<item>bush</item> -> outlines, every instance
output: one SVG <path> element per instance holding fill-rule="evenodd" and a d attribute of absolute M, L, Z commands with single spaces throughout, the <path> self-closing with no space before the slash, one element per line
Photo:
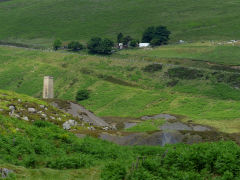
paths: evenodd
<path fill-rule="evenodd" d="M 203 72 L 199 71 L 201 70 L 187 68 L 183 67 L 178 67 L 174 68 L 168 69 L 168 73 L 169 77 L 174 78 L 185 79 L 189 80 L 191 79 L 195 79 L 203 77 Z"/>
<path fill-rule="evenodd" d="M 77 92 L 76 99 L 78 101 L 80 101 L 88 99 L 90 94 L 89 91 L 84 89 L 85 90 L 80 90 Z"/>
<path fill-rule="evenodd" d="M 83 49 L 83 45 L 81 44 L 77 41 L 73 41 L 68 44 L 68 49 L 72 50 L 73 51 L 78 51 L 82 49 Z"/>
<path fill-rule="evenodd" d="M 103 39 L 103 41 L 101 38 L 97 37 L 96 38 L 92 38 L 88 43 L 87 49 L 88 48 L 90 53 L 97 54 L 111 54 L 112 52 L 112 51 L 114 44 L 111 40 L 107 39 Z"/>
<path fill-rule="evenodd" d="M 48 127 L 52 125 L 52 124 L 46 121 L 42 120 L 37 120 L 33 122 L 33 126 L 34 125 L 38 127 Z"/>
<path fill-rule="evenodd" d="M 56 159 L 55 158 L 48 161 L 47 166 L 47 167 L 57 169 L 66 169 L 64 168 L 71 169 L 76 169 L 84 167 L 90 167 L 88 166 L 93 165 L 93 159 L 89 156 L 82 154 L 77 154 L 73 156 L 65 155 L 60 157 Z"/>
<path fill-rule="evenodd" d="M 120 163 L 110 163 L 108 164 L 104 167 L 102 172 L 101 175 L 101 180 L 124 180 L 127 173 L 126 169 L 124 165 Z"/>
<path fill-rule="evenodd" d="M 161 71 L 162 69 L 162 64 L 158 64 L 154 63 L 154 64 L 147 65 L 147 66 L 143 68 L 143 71 L 148 72 L 152 72 Z"/>
<path fill-rule="evenodd" d="M 53 44 L 53 48 L 54 50 L 58 50 L 62 45 L 62 41 L 60 39 L 56 39 Z"/>
<path fill-rule="evenodd" d="M 133 47 L 137 47 L 139 43 L 139 41 L 134 39 L 130 41 L 130 46 Z"/>

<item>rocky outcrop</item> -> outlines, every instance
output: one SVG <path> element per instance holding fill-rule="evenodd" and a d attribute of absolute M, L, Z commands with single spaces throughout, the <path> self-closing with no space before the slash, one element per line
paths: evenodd
<path fill-rule="evenodd" d="M 67 107 L 62 108 L 57 102 L 52 102 L 51 104 L 56 107 L 64 111 L 65 112 L 70 114 L 78 118 L 84 122 L 89 124 L 90 125 L 102 127 L 106 129 L 106 127 L 110 127 L 111 126 L 102 119 L 98 117 L 91 112 L 87 110 L 87 109 L 80 105 L 76 103 L 71 102 L 67 102 L 69 103 Z"/>

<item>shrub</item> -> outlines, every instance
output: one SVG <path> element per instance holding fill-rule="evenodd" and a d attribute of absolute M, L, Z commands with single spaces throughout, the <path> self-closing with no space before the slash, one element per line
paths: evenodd
<path fill-rule="evenodd" d="M 143 68 L 143 71 L 148 72 L 152 72 L 161 71 L 162 69 L 162 64 L 157 64 L 156 63 L 148 65 Z"/>
<path fill-rule="evenodd" d="M 127 173 L 126 169 L 124 165 L 120 163 L 110 163 L 108 164 L 104 167 L 102 172 L 101 175 L 101 180 L 124 180 Z"/>
<path fill-rule="evenodd" d="M 199 70 L 195 69 L 193 69 L 182 67 L 178 67 L 174 68 L 168 69 L 168 73 L 169 77 L 174 78 L 185 79 L 189 80 L 191 79 L 195 79 L 203 77 L 203 72 Z"/>
<path fill-rule="evenodd" d="M 76 169 L 84 167 L 90 167 L 88 166 L 93 165 L 93 159 L 89 156 L 82 154 L 77 154 L 73 156 L 68 155 L 60 156 L 62 157 L 52 159 L 48 161 L 47 166 L 47 167 L 57 169 L 66 169 L 64 168 L 71 169 Z"/>
<path fill-rule="evenodd" d="M 68 44 L 68 49 L 72 50 L 73 51 L 78 51 L 82 49 L 83 49 L 83 45 L 81 44 L 77 41 L 73 41 Z"/>
<path fill-rule="evenodd" d="M 80 101 L 88 99 L 90 94 L 88 90 L 82 89 L 84 90 L 80 90 L 77 92 L 76 99 L 78 101 Z"/>
<path fill-rule="evenodd" d="M 52 125 L 52 124 L 46 121 L 41 120 L 37 120 L 33 122 L 33 126 L 34 125 L 38 127 L 47 127 Z"/>
<path fill-rule="evenodd" d="M 60 39 L 56 39 L 53 44 L 53 48 L 54 50 L 58 50 L 62 45 L 62 41 Z"/>

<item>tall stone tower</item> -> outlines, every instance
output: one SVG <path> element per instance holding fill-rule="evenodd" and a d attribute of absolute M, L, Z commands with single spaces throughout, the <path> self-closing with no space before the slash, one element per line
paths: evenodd
<path fill-rule="evenodd" d="M 53 81 L 53 77 L 49 76 L 44 76 L 43 89 L 43 99 L 50 99 L 54 98 Z"/>

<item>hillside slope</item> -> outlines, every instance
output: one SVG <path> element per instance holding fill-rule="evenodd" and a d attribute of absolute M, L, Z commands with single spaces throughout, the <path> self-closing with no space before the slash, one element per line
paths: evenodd
<path fill-rule="evenodd" d="M 50 75 L 54 77 L 55 81 L 55 94 L 57 98 L 70 100 L 74 100 L 78 89 L 88 89 L 90 92 L 90 98 L 81 102 L 86 108 L 92 111 L 99 116 L 110 116 L 138 118 L 145 115 L 152 115 L 162 113 L 176 114 L 183 118 L 184 121 L 191 121 L 212 126 L 224 132 L 240 132 L 240 127 L 239 120 L 240 114 L 239 110 L 240 104 L 239 78 L 240 78 L 239 70 L 217 65 L 211 66 L 204 62 L 185 60 L 181 61 L 172 59 L 169 65 L 169 60 L 163 59 L 157 59 L 158 62 L 163 64 L 162 69 L 152 72 L 146 72 L 144 69 L 153 63 L 154 59 L 143 59 L 138 57 L 104 57 L 88 55 L 82 55 L 59 52 L 48 52 L 18 48 L 0 47 L 0 61 L 1 65 L 0 78 L 0 85 L 2 88 L 37 97 L 41 97 L 42 92 L 43 76 Z M 182 70 L 187 72 L 182 74 Z"/>
<path fill-rule="evenodd" d="M 240 24 L 238 20 L 240 15 L 239 6 L 239 1 L 235 0 L 210 0 L 212 1 L 204 0 L 195 1 L 193 0 L 151 0 L 151 2 L 144 0 L 131 1 L 127 0 L 71 0 L 43 0 L 39 1 L 27 0 L 12 0 L 8 1 L 0 1 L 0 20 L 1 24 L 0 35 L 0 40 L 49 46 L 55 38 L 60 38 L 65 41 L 70 40 L 78 40 L 85 42 L 92 36 L 108 37 L 112 39 L 116 39 L 116 35 L 120 32 L 130 35 L 136 38 L 140 38 L 142 33 L 146 27 L 153 25 L 167 25 L 172 32 L 172 41 L 177 41 L 181 39 L 189 41 L 214 40 L 227 40 L 240 38 L 240 31 L 239 33 Z"/>
<path fill-rule="evenodd" d="M 79 138 L 72 133 L 64 130 L 60 127 L 46 120 L 34 119 L 36 120 L 30 121 L 10 116 L 0 111 L 0 174 L 2 177 L 2 170 L 10 172 L 8 179 L 50 180 L 57 179 L 61 180 L 70 179 L 96 180 L 123 179 L 129 180 L 140 179 L 185 179 L 189 177 L 201 180 L 206 179 L 226 179 L 226 177 L 234 177 L 239 178 L 239 172 L 240 162 L 238 158 L 240 151 L 239 146 L 233 142 L 224 142 L 206 143 L 190 145 L 179 144 L 175 145 L 169 145 L 165 147 L 155 146 L 135 146 L 131 147 L 127 146 L 121 146 L 97 139 L 88 137 L 83 138 Z M 17 100 L 18 104 L 17 109 L 21 109 L 20 105 L 26 104 L 22 108 L 26 107 L 26 105 L 44 105 L 53 113 L 59 113 L 58 110 L 51 109 L 49 104 L 40 100 L 28 96 L 6 91 L 0 90 L 0 108 L 5 108 Z M 186 166 L 186 161 L 193 166 Z"/>

